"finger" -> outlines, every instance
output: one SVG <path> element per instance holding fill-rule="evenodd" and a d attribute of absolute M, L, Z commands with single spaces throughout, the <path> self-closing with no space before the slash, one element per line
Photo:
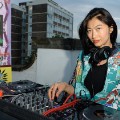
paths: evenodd
<path fill-rule="evenodd" d="M 52 90 L 52 100 L 54 100 L 56 94 L 57 88 L 58 90 L 58 85 L 56 84 L 55 84 Z"/>
<path fill-rule="evenodd" d="M 51 89 L 49 89 L 48 92 L 48 97 L 51 101 Z"/>
<path fill-rule="evenodd" d="M 61 93 L 61 92 L 64 90 L 60 89 L 56 92 L 56 97 L 58 97 Z"/>
<path fill-rule="evenodd" d="M 48 91 L 48 96 L 51 101 L 52 98 L 52 92 L 54 85 L 52 85 Z"/>

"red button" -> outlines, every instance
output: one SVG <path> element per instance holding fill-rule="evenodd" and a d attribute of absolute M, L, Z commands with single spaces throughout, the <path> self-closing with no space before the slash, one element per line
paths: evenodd
<path fill-rule="evenodd" d="M 3 90 L 0 90 L 0 97 L 3 97 Z"/>

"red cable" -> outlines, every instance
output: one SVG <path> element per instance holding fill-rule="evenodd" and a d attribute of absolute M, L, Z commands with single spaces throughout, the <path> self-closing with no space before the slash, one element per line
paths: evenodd
<path fill-rule="evenodd" d="M 70 94 L 66 99 L 63 104 L 67 103 L 67 102 L 70 98 L 71 97 L 73 96 L 75 101 L 76 99 L 76 95 L 74 94 Z"/>
<path fill-rule="evenodd" d="M 59 106 L 60 107 L 50 109 L 42 114 L 45 116 L 46 116 L 57 111 L 63 110 L 72 106 L 74 107 L 75 104 L 79 101 L 80 101 L 80 99 L 76 99 L 76 98 L 75 94 L 71 94 L 73 95 L 69 95 L 64 102 L 63 105 Z M 71 97 L 74 96 L 74 100 L 71 102 L 67 103 L 67 101 L 68 101 L 70 97 Z"/>
<path fill-rule="evenodd" d="M 67 103 L 56 108 L 49 109 L 49 110 L 43 113 L 44 116 L 48 116 L 46 115 L 53 113 L 57 111 L 63 110 L 70 107 L 75 105 L 79 100 L 75 100 L 69 103 Z"/>

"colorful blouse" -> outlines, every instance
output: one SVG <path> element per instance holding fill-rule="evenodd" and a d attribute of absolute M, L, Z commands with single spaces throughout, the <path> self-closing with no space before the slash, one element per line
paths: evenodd
<path fill-rule="evenodd" d="M 116 48 L 113 52 L 113 54 L 109 57 L 108 61 L 108 65 L 107 74 L 104 87 L 102 91 L 98 93 L 91 99 L 90 95 L 90 93 L 86 87 L 84 85 L 84 81 L 87 74 L 91 67 L 91 66 L 88 61 L 89 61 L 90 55 L 91 54 L 85 55 L 83 55 L 83 51 L 81 51 L 78 58 L 76 67 L 73 78 L 73 82 L 72 84 L 75 89 L 75 93 L 77 97 L 85 98 L 90 99 L 95 102 L 99 103 L 112 108 L 120 110 L 120 49 L 118 48 Z"/>

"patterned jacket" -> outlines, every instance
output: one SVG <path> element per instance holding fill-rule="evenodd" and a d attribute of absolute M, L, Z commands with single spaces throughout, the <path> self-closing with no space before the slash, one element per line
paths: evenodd
<path fill-rule="evenodd" d="M 83 55 L 83 51 L 81 51 L 78 58 L 76 67 L 73 78 L 73 82 L 72 84 L 75 89 L 75 93 L 77 97 L 87 98 L 93 100 L 91 101 L 97 102 L 104 105 L 120 110 L 120 50 L 117 46 L 116 48 L 113 52 L 113 54 L 109 57 L 108 62 L 108 66 L 106 79 L 105 84 L 103 90 L 95 95 L 94 98 L 91 99 L 90 96 L 90 94 L 88 90 L 84 85 L 84 81 L 87 74 L 91 67 L 91 66 L 88 61 L 89 61 L 90 55 L 91 54 L 85 55 Z"/>

